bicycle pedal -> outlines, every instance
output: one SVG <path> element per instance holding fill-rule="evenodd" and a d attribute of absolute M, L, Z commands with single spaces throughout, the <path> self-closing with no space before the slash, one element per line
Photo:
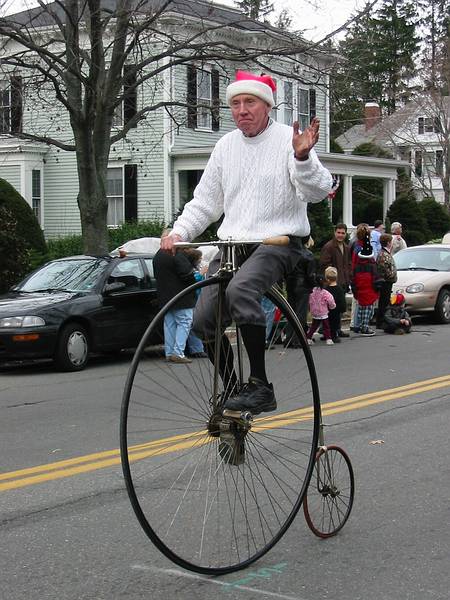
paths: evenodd
<path fill-rule="evenodd" d="M 225 408 L 222 412 L 222 416 L 225 417 L 242 421 L 249 422 L 253 421 L 253 416 L 251 412 L 247 411 L 238 411 L 230 410 Z"/>

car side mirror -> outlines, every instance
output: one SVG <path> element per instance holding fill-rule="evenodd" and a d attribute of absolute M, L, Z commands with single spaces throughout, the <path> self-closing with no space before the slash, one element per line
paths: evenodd
<path fill-rule="evenodd" d="M 112 282 L 114 283 L 109 283 L 105 285 L 103 292 L 105 295 L 109 295 L 115 292 L 119 292 L 125 289 L 126 287 L 125 283 L 121 282 Z"/>

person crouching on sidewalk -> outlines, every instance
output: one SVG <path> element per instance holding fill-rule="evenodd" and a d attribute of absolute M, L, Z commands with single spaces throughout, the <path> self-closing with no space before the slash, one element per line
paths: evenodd
<path fill-rule="evenodd" d="M 387 333 L 401 334 L 410 333 L 412 323 L 411 318 L 405 307 L 405 299 L 403 294 L 397 293 L 391 297 L 391 304 L 386 309 L 384 315 L 384 331 Z"/>
<path fill-rule="evenodd" d="M 316 284 L 311 293 L 309 299 L 309 305 L 312 318 L 312 322 L 307 333 L 308 344 L 312 345 L 313 342 L 312 337 L 316 330 L 322 325 L 323 332 L 327 345 L 333 345 L 333 339 L 332 341 L 329 319 L 329 311 L 337 307 L 333 297 L 330 292 L 324 289 L 325 281 L 323 276 L 319 275 L 316 278 Z"/>

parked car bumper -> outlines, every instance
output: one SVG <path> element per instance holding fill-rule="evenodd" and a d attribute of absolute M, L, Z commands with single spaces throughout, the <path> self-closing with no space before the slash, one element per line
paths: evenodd
<path fill-rule="evenodd" d="M 438 291 L 427 291 L 415 293 L 409 293 L 401 289 L 397 289 L 394 287 L 394 292 L 401 292 L 405 297 L 405 306 L 406 310 L 413 313 L 416 312 L 433 312 L 437 299 Z"/>
<path fill-rule="evenodd" d="M 44 327 L 33 330 L 29 330 L 22 328 L 13 328 L 0 331 L 0 360 L 12 360 L 32 358 L 50 358 L 54 354 L 57 336 L 57 328 L 52 328 Z"/>

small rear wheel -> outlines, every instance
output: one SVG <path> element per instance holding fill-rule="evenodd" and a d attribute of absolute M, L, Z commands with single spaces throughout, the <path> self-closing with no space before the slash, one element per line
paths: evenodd
<path fill-rule="evenodd" d="M 68 323 L 62 330 L 58 339 L 57 346 L 55 353 L 54 359 L 58 367 L 64 371 L 78 371 L 84 369 L 88 361 L 89 353 L 89 339 L 85 328 L 81 325 L 77 323 Z"/>
<path fill-rule="evenodd" d="M 312 477 L 303 502 L 304 515 L 308 525 L 314 534 L 322 538 L 328 538 L 340 531 L 348 519 L 352 508 L 354 496 L 354 476 L 351 462 L 346 452 L 338 446 L 334 445 L 318 449 Z"/>

